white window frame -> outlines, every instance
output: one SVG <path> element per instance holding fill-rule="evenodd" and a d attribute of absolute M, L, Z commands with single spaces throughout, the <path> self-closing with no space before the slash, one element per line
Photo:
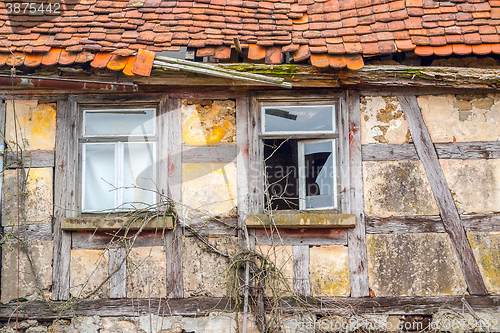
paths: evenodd
<path fill-rule="evenodd" d="M 334 209 L 338 209 L 339 205 L 338 190 L 338 170 L 337 157 L 338 153 L 337 146 L 337 139 L 315 139 L 311 140 L 302 140 L 298 141 L 298 159 L 299 181 L 299 210 L 315 210 Z M 305 158 L 304 145 L 308 143 L 320 143 L 323 142 L 330 142 L 332 146 L 332 154 L 333 156 L 332 161 L 334 173 L 334 176 L 332 180 L 332 186 L 333 184 L 332 193 L 333 201 L 331 206 L 320 207 L 316 208 L 306 208 L 306 201 L 308 197 L 306 194 L 306 177 L 304 173 L 306 169 Z"/>
<path fill-rule="evenodd" d="M 287 139 L 297 140 L 298 146 L 298 152 L 299 190 L 299 206 L 298 210 L 331 210 L 340 211 L 341 204 L 339 195 L 340 173 L 339 157 L 340 153 L 339 134 L 340 102 L 337 98 L 316 100 L 314 99 L 296 100 L 286 99 L 282 100 L 276 99 L 270 101 L 260 100 L 258 103 L 260 122 L 259 131 L 259 145 L 261 152 L 262 159 L 264 162 L 263 149 L 263 141 L 266 139 Z M 323 142 L 328 141 L 332 142 L 333 148 L 333 159 L 335 175 L 333 181 L 333 202 L 331 206 L 306 209 L 306 201 L 305 178 L 304 172 L 305 170 L 305 157 L 303 147 L 304 143 L 311 142 Z M 317 106 L 319 107 L 330 106 L 333 108 L 332 113 L 332 130 L 328 131 L 299 131 L 295 132 L 287 131 L 272 131 L 266 132 L 265 127 L 265 110 L 270 107 L 275 108 L 279 107 L 294 108 L 299 108 L 304 106 L 311 107 Z M 265 170 L 263 167 L 262 177 L 266 176 Z"/>
<path fill-rule="evenodd" d="M 113 213 L 126 212 L 133 209 L 122 206 L 127 203 L 123 201 L 123 195 L 125 190 L 123 173 L 124 169 L 124 143 L 132 144 L 139 143 L 148 143 L 152 145 L 154 155 L 153 172 L 155 176 L 154 183 L 158 182 L 158 169 L 155 164 L 159 161 L 159 132 L 158 119 L 159 111 L 157 105 L 149 105 L 139 106 L 122 105 L 118 107 L 115 105 L 105 106 L 107 105 L 93 106 L 80 105 L 79 110 L 80 119 L 79 124 L 79 153 L 78 183 L 80 187 L 77 202 L 78 211 L 80 214 Z M 116 190 L 112 191 L 113 193 L 114 208 L 101 211 L 92 210 L 85 208 L 85 196 L 87 195 L 85 185 L 86 145 L 113 144 L 115 149 L 114 161 Z M 86 114 L 91 112 L 94 113 L 100 112 L 105 113 L 129 113 L 146 110 L 154 110 L 153 133 L 144 135 L 144 134 L 117 135 L 111 134 L 88 135 L 85 133 L 86 125 Z M 157 194 L 153 194 L 152 202 L 148 203 L 154 205 L 159 199 Z"/>

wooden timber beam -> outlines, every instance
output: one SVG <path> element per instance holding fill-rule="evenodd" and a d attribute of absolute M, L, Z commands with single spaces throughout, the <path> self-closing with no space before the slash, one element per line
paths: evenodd
<path fill-rule="evenodd" d="M 445 230 L 440 216 L 400 216 L 380 217 L 366 216 L 366 233 L 371 234 L 408 233 L 443 233 Z M 482 214 L 480 215 L 461 215 L 460 217 L 466 231 L 469 232 L 500 232 L 500 215 L 494 214 Z"/>
<path fill-rule="evenodd" d="M 361 140 L 360 129 L 361 131 L 360 119 L 361 113 L 359 92 L 353 91 L 348 91 L 346 103 L 347 107 L 349 130 L 349 155 L 350 177 L 350 205 L 351 213 L 356 215 L 356 223 L 355 228 L 349 229 L 348 234 L 349 270 L 351 297 L 360 297 L 369 296 L 367 247 L 366 240 L 364 213 L 363 182 L 362 171 Z"/>
<path fill-rule="evenodd" d="M 500 312 L 500 296 L 481 296 L 468 295 L 464 296 L 435 296 L 358 298 L 346 297 L 297 298 L 282 298 L 280 308 L 284 314 L 301 314 L 305 312 L 313 314 L 332 315 L 373 314 L 396 315 L 431 315 L 437 313 L 444 307 L 448 310 L 461 312 L 463 308 L 462 298 L 477 312 L 495 313 Z M 37 301 L 23 302 L 19 304 L 19 319 L 33 319 L 40 320 L 69 319 L 76 316 L 133 317 L 149 314 L 151 309 L 155 309 L 155 313 L 159 313 L 165 316 L 184 316 L 199 317 L 215 311 L 232 311 L 235 305 L 227 298 L 192 297 L 193 298 L 177 299 L 154 298 L 148 299 L 108 299 L 74 300 L 74 306 L 68 306 L 68 302 L 51 302 L 51 309 L 44 301 Z M 0 304 L 0 322 L 15 319 L 17 303 Z M 266 302 L 266 311 L 270 311 L 272 306 L 277 306 L 274 302 L 270 305 Z"/>
<path fill-rule="evenodd" d="M 414 142 L 419 157 L 422 162 L 439 210 L 446 231 L 449 235 L 453 245 L 465 279 L 470 294 L 479 295 L 487 295 L 488 293 L 483 280 L 469 243 L 457 209 L 438 159 L 436 151 L 420 110 L 416 96 L 412 95 L 398 97 L 408 124 L 411 136 Z"/>
<path fill-rule="evenodd" d="M 455 142 L 453 143 L 435 143 L 434 146 L 439 159 L 500 159 L 500 142 Z M 386 161 L 409 160 L 419 160 L 418 155 L 414 143 L 400 145 L 396 144 L 370 144 L 362 146 L 362 155 L 363 161 Z"/>

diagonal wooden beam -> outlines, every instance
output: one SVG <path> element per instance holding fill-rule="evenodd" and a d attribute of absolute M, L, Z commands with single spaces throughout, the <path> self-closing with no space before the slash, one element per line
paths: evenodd
<path fill-rule="evenodd" d="M 423 165 L 439 210 L 445 230 L 449 235 L 465 278 L 470 294 L 479 295 L 487 295 L 488 293 L 484 283 L 467 237 L 457 209 L 438 159 L 436 151 L 418 105 L 416 96 L 412 95 L 398 96 L 398 100 L 401 105 L 409 127 L 410 133 L 416 148 L 419 157 Z"/>

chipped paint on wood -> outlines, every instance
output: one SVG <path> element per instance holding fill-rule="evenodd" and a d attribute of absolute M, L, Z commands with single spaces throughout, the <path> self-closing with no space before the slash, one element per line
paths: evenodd
<path fill-rule="evenodd" d="M 182 142 L 189 145 L 209 145 L 223 143 L 236 143 L 235 101 L 231 100 L 182 100 Z"/>
<path fill-rule="evenodd" d="M 448 234 L 428 234 L 393 234 L 367 235 L 368 255 L 368 267 L 370 287 L 376 296 L 415 296 L 462 295 L 466 293 L 467 287 Z"/>
<path fill-rule="evenodd" d="M 15 103 L 15 114 L 17 118 L 17 125 L 14 121 L 14 110 L 12 101 L 6 101 L 7 105 L 6 130 L 6 140 L 13 143 L 18 142 L 22 150 L 55 150 L 55 134 L 56 112 L 56 104 L 51 103 L 45 104 L 40 103 L 36 100 L 17 100 Z M 29 166 L 29 161 L 24 161 L 26 166 Z M 16 140 L 16 127 L 17 129 L 17 142 Z"/>
<path fill-rule="evenodd" d="M 421 162 L 419 161 L 389 161 L 385 162 L 363 162 L 363 169 L 365 208 L 366 215 L 384 217 L 398 215 L 439 215 L 439 211 L 433 196 L 431 189 Z"/>
<path fill-rule="evenodd" d="M 182 173 L 182 198 L 184 205 L 185 213 L 184 217 L 188 218 L 195 217 L 204 217 L 220 215 L 234 215 L 237 203 L 237 186 L 236 163 L 184 163 Z"/>
<path fill-rule="evenodd" d="M 349 266 L 348 257 L 348 247 L 340 245 L 325 245 L 323 246 L 314 246 L 310 248 L 310 282 L 313 296 L 317 297 L 326 296 L 349 296 L 350 292 Z"/>

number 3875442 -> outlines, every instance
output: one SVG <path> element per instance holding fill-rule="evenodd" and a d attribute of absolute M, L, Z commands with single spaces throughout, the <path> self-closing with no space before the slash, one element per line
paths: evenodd
<path fill-rule="evenodd" d="M 60 3 L 32 3 L 24 2 L 22 3 L 6 3 L 7 14 L 36 15 L 57 15 L 61 14 L 60 9 Z"/>

